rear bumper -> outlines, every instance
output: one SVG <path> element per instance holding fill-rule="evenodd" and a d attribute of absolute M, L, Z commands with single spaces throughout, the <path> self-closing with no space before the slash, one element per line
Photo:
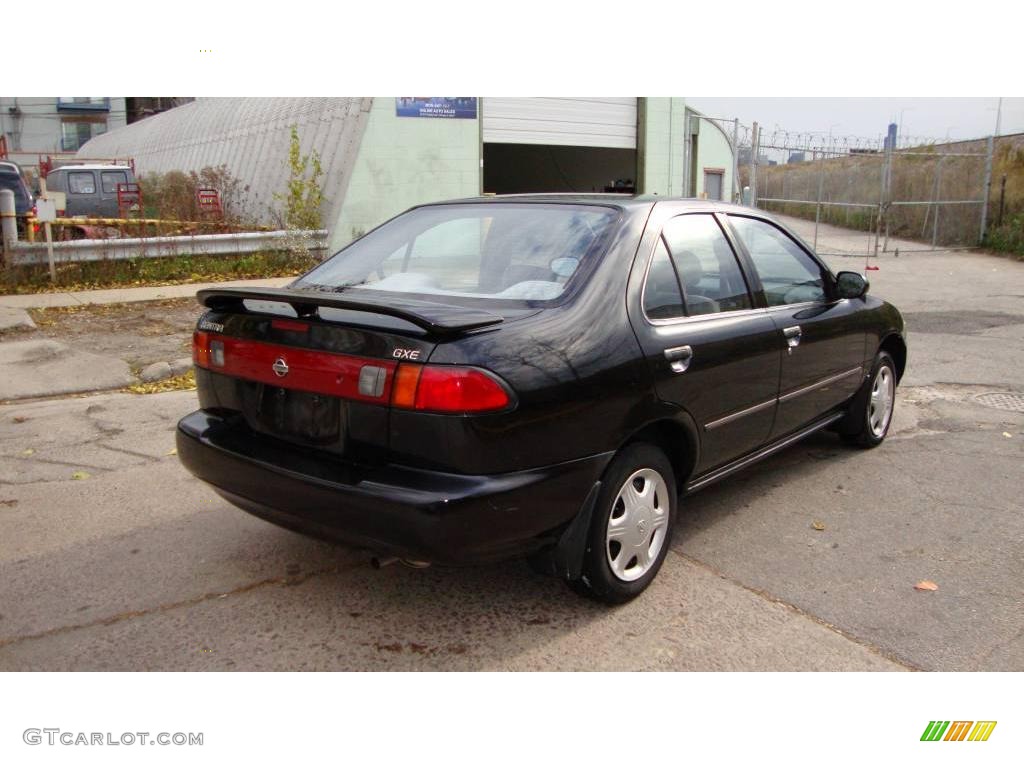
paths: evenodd
<path fill-rule="evenodd" d="M 489 562 L 533 552 L 556 540 L 558 531 L 575 516 L 613 454 L 609 453 L 531 470 L 494 475 L 458 475 L 393 465 L 365 466 L 316 456 L 277 441 L 257 436 L 213 413 L 199 410 L 180 420 L 177 431 L 177 453 L 184 466 L 233 504 L 261 518 L 299 532 L 370 549 L 376 553 L 453 564 Z"/>

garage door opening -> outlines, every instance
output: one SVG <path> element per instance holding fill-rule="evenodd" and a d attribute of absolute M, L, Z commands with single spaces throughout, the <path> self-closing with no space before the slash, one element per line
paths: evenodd
<path fill-rule="evenodd" d="M 485 193 L 504 194 L 554 192 L 600 193 L 605 192 L 634 193 L 636 187 L 637 153 L 635 149 L 604 147 L 498 143 L 484 143 L 483 148 L 483 187 Z"/>

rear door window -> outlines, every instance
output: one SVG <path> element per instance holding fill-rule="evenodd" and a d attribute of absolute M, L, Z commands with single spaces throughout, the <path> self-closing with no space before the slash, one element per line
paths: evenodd
<path fill-rule="evenodd" d="M 663 320 L 682 317 L 686 314 L 679 282 L 670 256 L 663 239 L 659 237 L 647 275 L 643 293 L 643 303 L 644 311 L 648 318 L 654 320 Z"/>
<path fill-rule="evenodd" d="M 70 194 L 95 194 L 96 190 L 95 179 L 92 172 L 82 171 L 68 172 L 68 186 Z"/>
<path fill-rule="evenodd" d="M 127 178 L 126 173 L 122 171 L 103 171 L 101 174 L 101 186 L 103 194 L 108 195 L 116 194 L 118 184 L 127 184 Z"/>
<path fill-rule="evenodd" d="M 676 266 L 685 296 L 687 313 L 692 316 L 737 310 L 750 309 L 752 304 L 746 283 L 732 248 L 716 220 L 711 214 L 688 214 L 673 218 L 664 226 L 663 235 Z"/>

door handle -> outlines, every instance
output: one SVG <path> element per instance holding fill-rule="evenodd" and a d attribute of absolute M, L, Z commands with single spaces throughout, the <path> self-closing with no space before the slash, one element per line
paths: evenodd
<path fill-rule="evenodd" d="M 687 370 L 693 357 L 693 352 L 691 346 L 687 345 L 678 347 L 670 348 L 664 350 L 664 355 L 674 373 L 682 373 Z"/>
<path fill-rule="evenodd" d="M 787 354 L 792 354 L 793 349 L 797 347 L 800 343 L 802 335 L 802 331 L 800 326 L 793 326 L 783 329 L 783 333 L 786 339 L 787 345 Z"/>

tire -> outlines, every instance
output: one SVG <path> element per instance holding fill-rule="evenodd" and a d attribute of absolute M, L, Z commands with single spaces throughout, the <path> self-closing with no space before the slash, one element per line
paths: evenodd
<path fill-rule="evenodd" d="M 611 604 L 622 604 L 638 596 L 655 579 L 668 551 L 677 508 L 676 483 L 670 462 L 659 448 L 644 442 L 626 446 L 614 459 L 605 473 L 593 514 L 580 578 L 566 581 L 577 592 L 595 600 Z M 615 526 L 610 536 L 609 525 Z"/>
<path fill-rule="evenodd" d="M 891 425 L 895 402 L 896 368 L 893 358 L 886 351 L 879 351 L 873 364 L 870 374 L 853 400 L 841 434 L 846 441 L 860 448 L 874 448 L 883 442 Z"/>

